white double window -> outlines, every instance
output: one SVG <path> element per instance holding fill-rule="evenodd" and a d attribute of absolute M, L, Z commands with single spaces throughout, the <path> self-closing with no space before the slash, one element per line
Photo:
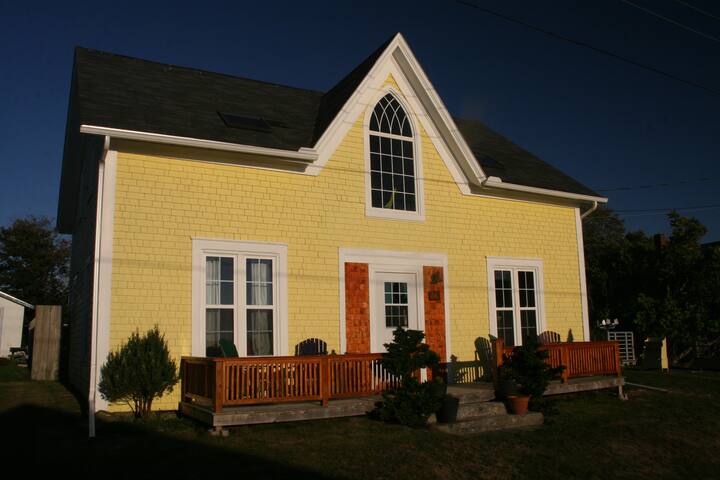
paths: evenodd
<path fill-rule="evenodd" d="M 287 323 L 286 319 L 287 305 L 287 247 L 283 245 L 238 241 L 193 239 L 193 354 L 203 356 L 220 356 L 224 347 L 234 344 L 240 356 L 258 356 L 281 355 L 286 353 Z"/>
<path fill-rule="evenodd" d="M 488 262 L 488 281 L 490 316 L 490 333 L 498 338 L 502 338 L 507 346 L 521 345 L 530 339 L 535 340 L 544 327 L 542 262 L 538 260 L 532 260 L 489 257 Z"/>

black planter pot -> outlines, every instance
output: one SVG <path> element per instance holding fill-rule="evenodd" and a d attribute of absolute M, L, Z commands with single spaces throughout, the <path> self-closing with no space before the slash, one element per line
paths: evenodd
<path fill-rule="evenodd" d="M 436 418 L 439 423 L 453 423 L 456 421 L 458 412 L 459 404 L 459 398 L 450 395 L 446 395 L 443 400 L 442 406 L 436 413 Z"/>

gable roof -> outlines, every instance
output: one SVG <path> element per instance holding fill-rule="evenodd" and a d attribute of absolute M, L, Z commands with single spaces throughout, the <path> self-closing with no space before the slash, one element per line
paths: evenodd
<path fill-rule="evenodd" d="M 85 133 L 97 133 L 92 128 L 148 133 L 180 139 L 197 139 L 227 145 L 248 146 L 296 154 L 298 159 L 303 150 L 312 151 L 390 45 L 403 38 L 398 34 L 390 38 L 330 90 L 323 92 L 286 86 L 208 71 L 165 64 L 78 47 L 75 54 L 58 216 L 58 228 L 68 231 L 76 207 L 72 197 L 77 188 L 79 166 L 73 165 L 77 151 L 73 146 L 78 143 L 81 127 L 91 126 Z M 455 124 L 466 146 L 458 145 L 455 151 L 473 158 L 470 170 L 501 178 L 501 182 L 603 199 L 598 194 L 477 121 L 447 118 L 447 122 Z M 256 128 L 246 125 L 235 128 L 226 124 L 221 114 L 238 116 L 248 124 L 260 123 L 268 128 Z M 445 132 L 453 136 L 451 126 Z"/>

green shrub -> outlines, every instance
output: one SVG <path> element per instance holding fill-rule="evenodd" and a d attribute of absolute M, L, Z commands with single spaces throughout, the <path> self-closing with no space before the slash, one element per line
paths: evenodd
<path fill-rule="evenodd" d="M 499 379 L 512 379 L 517 386 L 519 393 L 533 397 L 537 400 L 541 398 L 553 378 L 564 370 L 564 366 L 553 368 L 546 362 L 550 353 L 546 350 L 538 350 L 538 344 L 529 341 L 526 345 L 515 347 L 510 355 L 504 355 L 503 362 L 499 372 Z"/>
<path fill-rule="evenodd" d="M 416 427 L 425 425 L 429 416 L 434 413 L 440 408 L 445 391 L 445 384 L 435 374 L 433 380 L 421 382 L 416 373 L 425 368 L 436 369 L 439 363 L 439 356 L 429 348 L 427 344 L 423 343 L 424 335 L 423 331 L 398 329 L 393 332 L 393 342 L 385 345 L 387 352 L 383 354 L 382 365 L 390 374 L 399 379 L 400 385 L 396 388 L 385 390 L 382 395 L 382 401 L 376 403 L 375 409 L 371 412 L 372 416 L 386 422 L 395 423 Z"/>
<path fill-rule="evenodd" d="M 147 419 L 150 414 L 153 400 L 167 393 L 172 392 L 173 388 L 179 380 L 176 363 L 170 356 L 166 340 L 156 326 L 141 337 L 137 331 L 117 350 L 109 354 L 106 362 L 101 369 L 101 380 L 98 386 L 100 393 L 105 400 L 112 402 L 125 402 L 130 406 L 136 418 Z"/>

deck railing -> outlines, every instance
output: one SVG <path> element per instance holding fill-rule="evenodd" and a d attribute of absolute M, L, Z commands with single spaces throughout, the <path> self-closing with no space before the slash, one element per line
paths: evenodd
<path fill-rule="evenodd" d="M 190 401 L 209 406 L 218 413 L 223 407 L 254 404 L 307 401 L 320 401 L 326 407 L 329 399 L 365 396 L 378 394 L 387 388 L 396 385 L 397 381 L 382 368 L 381 354 L 348 354 L 344 355 L 324 355 L 273 357 L 225 358 L 183 357 L 181 361 L 182 391 L 182 401 Z"/>
<path fill-rule="evenodd" d="M 591 376 L 602 376 L 609 375 L 618 376 L 622 375 L 619 344 L 613 341 L 599 341 L 593 342 L 554 343 L 542 345 L 538 349 L 549 351 L 548 363 L 553 367 L 566 366 L 561 375 L 561 380 L 564 384 L 571 378 Z M 513 351 L 514 346 L 505 346 L 502 339 L 496 339 L 494 343 L 494 348 L 496 367 L 502 365 L 503 355 L 508 355 Z"/>

